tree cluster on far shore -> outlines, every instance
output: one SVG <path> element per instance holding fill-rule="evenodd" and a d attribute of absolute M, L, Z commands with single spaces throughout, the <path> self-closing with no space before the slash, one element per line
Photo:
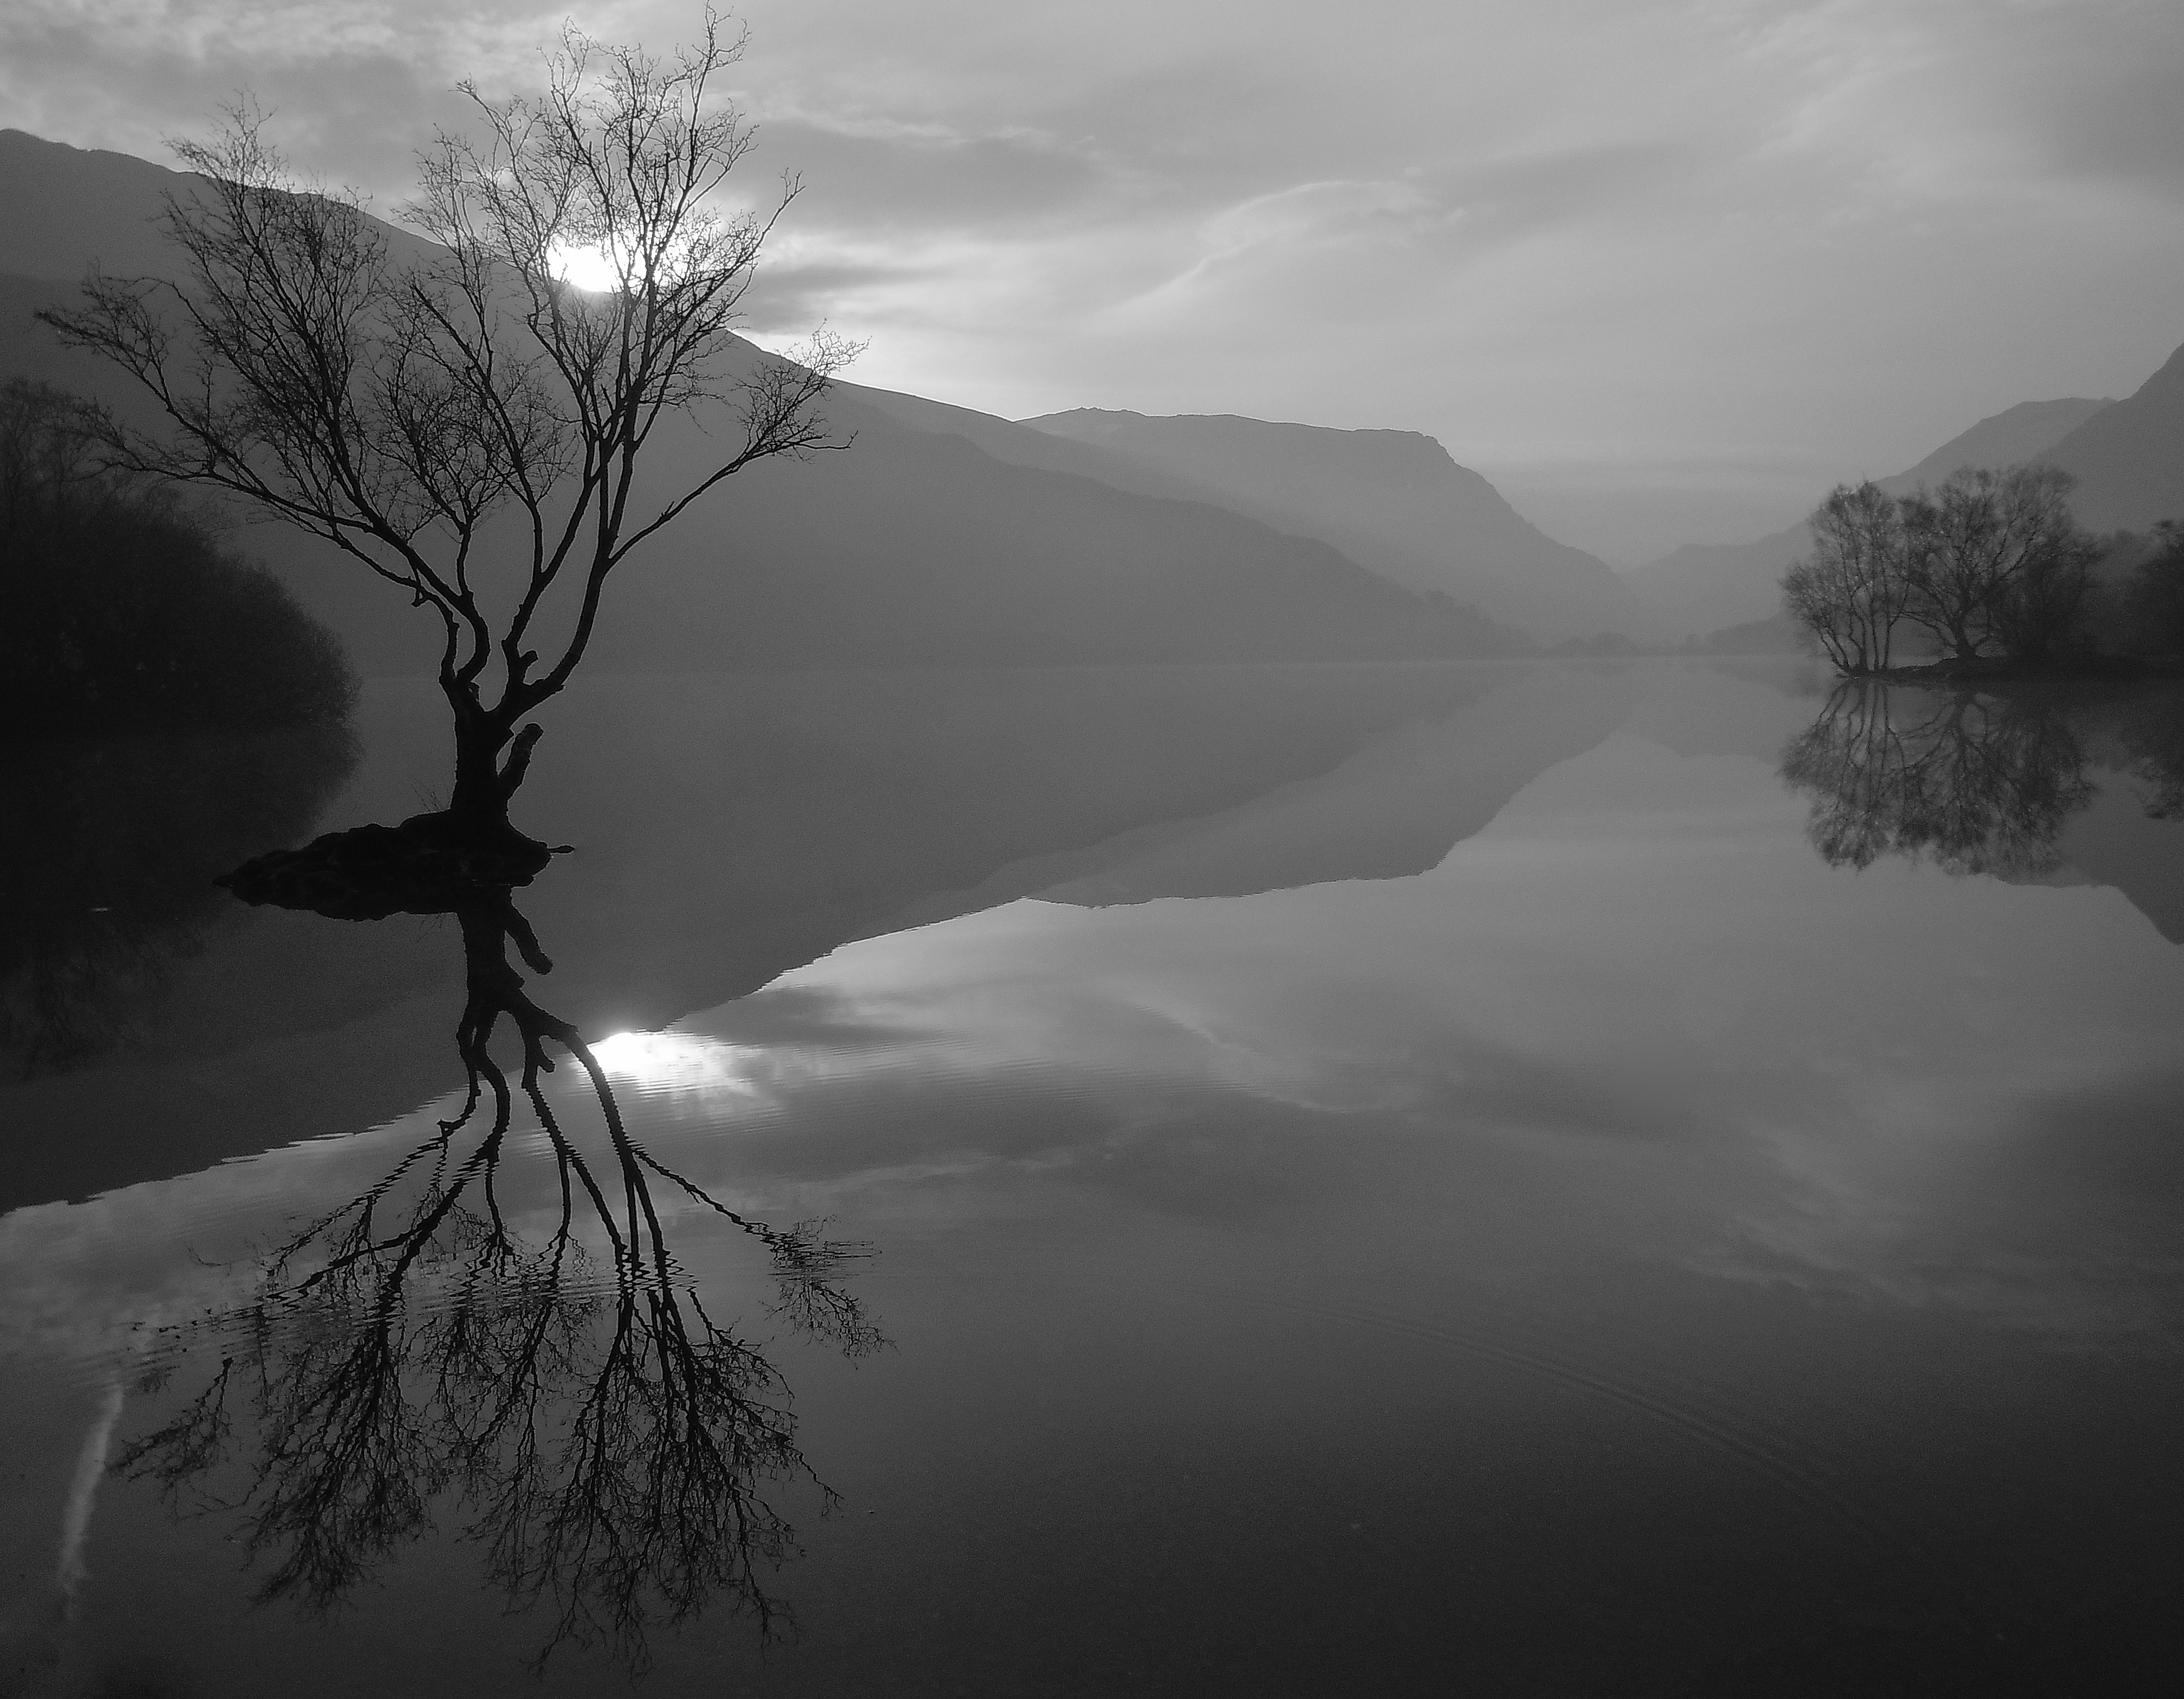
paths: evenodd
<path fill-rule="evenodd" d="M 2170 519 L 2155 524 L 2151 538 L 2120 533 L 2114 543 L 2137 556 L 2124 594 L 2119 599 L 2128 641 L 2147 654 L 2184 655 L 2184 525 Z"/>
<path fill-rule="evenodd" d="M 1814 551 L 1792 566 L 1782 583 L 1786 608 L 1839 670 L 1849 675 L 1886 671 L 1907 646 L 1959 660 L 1999 657 L 2036 666 L 2094 646 L 2086 616 L 2095 603 L 2096 568 L 2110 549 L 2078 524 L 2069 504 L 2074 478 L 2059 468 L 2020 465 L 2003 469 L 1962 468 L 1936 487 L 1897 498 L 1872 483 L 1838 486 L 1810 516 Z"/>
<path fill-rule="evenodd" d="M 0 723 L 8 736 L 46 737 L 136 730 L 251 729 L 337 723 L 353 706 L 357 683 L 338 638 L 303 610 L 270 573 L 224 548 L 212 526 L 164 488 L 103 469 L 76 399 L 53 387 L 15 379 L 0 387 Z"/>

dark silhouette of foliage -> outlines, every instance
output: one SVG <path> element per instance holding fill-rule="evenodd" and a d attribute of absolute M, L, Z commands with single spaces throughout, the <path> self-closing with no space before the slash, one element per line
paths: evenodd
<path fill-rule="evenodd" d="M 773 1269 L 777 1318 L 855 1356 L 883 1343 L 838 1277 L 861 1248 L 822 1238 L 819 1223 L 781 1231 L 738 1214 L 654 1157 L 628 1134 L 604 1068 L 577 1029 L 535 1003 L 509 959 L 510 946 L 537 972 L 551 966 L 504 888 L 477 887 L 454 903 L 465 950 L 467 994 L 455 1040 L 469 1083 L 463 1106 L 364 1194 L 301 1227 L 264 1259 L 259 1295 L 202 1328 L 223 1358 L 200 1392 L 125 1449 L 116 1467 L 179 1496 L 201 1488 L 241 1516 L 245 1545 L 265 1567 L 259 1594 L 326 1609 L 451 1514 L 514 1607 L 542 1609 L 548 1623 L 539 1662 L 566 1641 L 600 1645 L 638 1670 L 649 1663 L 649 1634 L 717 1603 L 749 1613 L 766 1633 L 781 1619 L 767 1577 L 794 1550 L 794 1530 L 766 1495 L 801 1480 L 833 1501 L 799 1448 L 786 1386 L 760 1349 L 711 1317 L 671 1252 L 655 1191 L 663 1186 L 764 1245 Z M 559 1200 L 543 1236 L 527 1239 L 504 1205 L 503 1162 L 520 1098 L 545 1140 Z M 558 1056 L 582 1071 L 599 1113 L 593 1141 L 570 1127 L 542 1083 Z M 504 1026 L 515 1041 L 512 1069 L 493 1054 Z"/>
<path fill-rule="evenodd" d="M 2090 566 L 2099 549 L 2075 524 L 2067 501 L 2075 479 L 2060 468 L 2022 465 L 2002 470 L 1960 468 L 1931 492 L 1922 487 L 1901 503 L 1907 568 L 1912 584 L 1906 614 L 1952 656 L 1976 657 L 1991 641 L 2017 659 L 2042 660 L 2063 640 L 2073 623 L 2090 583 Z"/>
<path fill-rule="evenodd" d="M 1903 621 L 1912 584 L 1906 568 L 1904 531 L 1897 502 L 1869 482 L 1858 487 L 1839 486 L 1811 515 L 1814 553 L 1792 566 L 1782 582 L 1786 605 L 1792 616 L 1804 625 L 1839 670 L 1858 674 L 1888 666 L 1897 626 Z"/>
<path fill-rule="evenodd" d="M 1887 669 L 1899 626 L 1923 630 L 1947 658 L 1975 660 L 1992 647 L 2028 664 L 2046 660 L 2077 642 L 2101 545 L 2077 526 L 2068 505 L 2073 476 L 2058 468 L 2022 465 L 2000 470 L 1960 468 L 1937 487 L 1893 499 L 1875 485 L 1839 486 L 1811 515 L 1814 551 L 1792 566 L 1782 582 L 1786 605 L 1842 672 L 1853 676 Z"/>
<path fill-rule="evenodd" d="M 8 747 L 0 766 L 0 1057 L 9 1070 L 36 1075 L 81 1065 L 123 1038 L 136 1008 L 164 983 L 175 962 L 192 954 L 229 901 L 212 879 L 254 846 L 300 837 L 348 777 L 358 753 L 346 722 L 273 731 L 23 741 Z"/>
<path fill-rule="evenodd" d="M 2126 597 L 2126 604 L 2139 645 L 2148 653 L 2184 655 L 2184 525 L 2165 520 L 2154 526 L 2155 550 L 2137 567 Z"/>
<path fill-rule="evenodd" d="M 1928 860 L 1952 874 L 2037 875 L 2057 866 L 2056 839 L 2065 822 L 2091 801 L 2095 788 L 2084 777 L 2085 750 L 2063 716 L 2036 698 L 1895 689 L 1882 684 L 1848 682 L 1836 689 L 1813 725 L 1786 745 L 1780 766 L 1784 782 L 1813 797 L 1807 835 L 1829 864 L 1864 868 L 1885 855 Z"/>
<path fill-rule="evenodd" d="M 754 132 L 716 85 L 744 50 L 709 11 L 701 42 L 669 63 L 566 31 L 539 97 L 491 102 L 466 84 L 482 139 L 443 135 L 420 159 L 420 195 L 400 215 L 428 241 L 398 248 L 354 194 L 313 189 L 295 179 L 245 103 L 213 142 L 178 147 L 203 186 L 169 198 L 165 223 L 178 258 L 176 280 L 92 276 L 82 309 L 42 315 L 68 342 L 106 359 L 136 381 L 161 417 L 157 432 L 103 419 L 101 451 L 121 465 L 227 492 L 328 542 L 432 612 L 444 638 L 437 677 L 454 716 L 456 772 L 448 811 L 479 837 L 507 836 L 506 811 L 542 730 L 526 717 L 564 688 L 591 642 L 608 577 L 650 537 L 753 460 L 826 446 L 817 400 L 852 348 L 822 332 L 794 362 L 760 354 L 732 333 L 765 240 L 796 187 L 789 182 L 773 212 L 723 216 L 714 205 Z M 659 426 L 708 404 L 733 432 L 657 500 L 639 488 Z M 563 275 L 575 253 L 591 253 L 614 271 L 611 287 L 587 292 Z"/>
<path fill-rule="evenodd" d="M 11 739 L 151 728 L 255 728 L 336 722 L 350 710 L 357 685 L 337 638 L 300 610 L 270 574 L 227 550 L 205 521 L 146 481 L 103 469 L 78 401 L 53 388 L 14 379 L 0 388 L 0 722 Z"/>

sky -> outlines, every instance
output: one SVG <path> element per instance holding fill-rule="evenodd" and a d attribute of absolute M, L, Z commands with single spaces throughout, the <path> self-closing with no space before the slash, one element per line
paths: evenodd
<path fill-rule="evenodd" d="M 1796 520 L 1836 480 L 1900 471 L 1980 418 L 2025 399 L 2129 394 L 2184 338 L 2184 7 L 2171 0 L 1112 0 L 1096 8 L 975 0 L 749 0 L 734 93 L 760 126 L 751 193 L 793 170 L 805 189 L 776 236 L 750 328 L 788 343 L 821 322 L 869 346 L 850 377 L 1017 417 L 1083 405 L 1428 432 L 1554 537 L 1632 565 L 1686 541 L 1741 542 Z M 668 51 L 699 26 L 688 0 L 10 0 L 0 11 L 0 125 L 170 162 L 164 138 L 203 132 L 222 99 L 248 87 L 300 165 L 398 204 L 416 147 L 462 115 L 458 79 L 502 93 L 528 86 L 566 15 L 599 37 Z"/>

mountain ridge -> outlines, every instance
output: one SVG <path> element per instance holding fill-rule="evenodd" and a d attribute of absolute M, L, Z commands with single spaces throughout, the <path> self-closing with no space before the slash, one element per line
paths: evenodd
<path fill-rule="evenodd" d="M 1447 658 L 1510 652 L 1526 644 L 1448 599 L 1405 590 L 1317 540 L 1285 533 L 1181 489 L 1117 487 L 1118 470 L 1075 448 L 1056 456 L 1034 432 L 937 404 L 843 384 L 823 405 L 850 453 L 755 463 L 631 560 L 608 599 L 587 666 L 636 671 L 836 664 L 925 666 Z M 11 231 L 6 276 L 0 276 L 0 376 L 31 376 L 142 412 L 147 403 L 130 382 L 93 357 L 66 348 L 32 315 L 74 300 L 78 280 L 95 260 L 120 272 L 158 272 L 168 258 L 155 224 L 165 193 L 187 193 L 193 178 L 125 154 L 86 152 L 12 131 L 0 133 L 0 226 Z M 431 672 L 437 663 L 437 626 L 353 561 L 287 526 L 263 523 L 237 533 L 239 546 L 265 558 L 309 610 L 341 632 L 361 671 L 376 677 Z M 719 453 L 703 419 L 676 420 L 649 447 L 640 476 L 654 500 Z M 1011 452 L 1053 464 L 1016 465 L 971 439 L 1019 436 Z M 385 225 L 388 241 L 421 255 L 433 250 L 415 236 Z"/>
<path fill-rule="evenodd" d="M 1624 571 L 1622 577 L 1645 608 L 1650 636 L 1673 639 L 1766 618 L 1780 610 L 1779 579 L 1812 544 L 1808 525 L 1803 521 L 1750 543 L 1732 544 L 1687 544 L 1652 562 Z M 1938 482 L 1962 466 L 2014 465 L 2038 459 L 2118 403 L 2106 398 L 2066 398 L 2022 403 L 1979 421 L 1903 471 L 1874 480 L 1880 488 L 1897 496 Z"/>
<path fill-rule="evenodd" d="M 1439 591 L 1545 640 L 1630 631 L 1639 610 L 1624 587 L 1603 561 L 1547 537 L 1519 514 L 1483 476 L 1457 463 L 1437 440 L 1421 432 L 1389 429 L 1349 430 L 1223 414 L 1150 415 L 1130 410 L 1084 408 L 1021 421 L 1031 428 L 1109 451 L 1144 471 L 1179 480 L 1279 530 L 1320 539 L 1382 576 L 1415 589 Z"/>
<path fill-rule="evenodd" d="M 2184 346 L 2180 346 L 2133 394 L 2092 415 L 2039 457 L 2072 473 L 2079 480 L 2073 497 L 2082 521 L 2095 529 L 2145 531 L 2160 519 L 2184 520 Z"/>

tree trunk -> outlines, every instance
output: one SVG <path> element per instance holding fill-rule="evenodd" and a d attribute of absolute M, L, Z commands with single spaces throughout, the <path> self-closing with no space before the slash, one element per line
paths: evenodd
<path fill-rule="evenodd" d="M 515 714 L 485 709 L 472 687 L 458 682 L 443 681 L 454 720 L 455 783 L 444 816 L 457 835 L 487 848 L 534 843 L 509 824 L 508 805 L 526 776 L 532 749 L 543 732 L 536 723 L 515 728 Z"/>
<path fill-rule="evenodd" d="M 446 811 L 454 821 L 488 836 L 506 828 L 509 792 L 503 781 L 500 755 L 511 739 L 509 726 L 485 710 L 469 686 L 457 684 L 446 687 L 454 718 L 455 771 L 454 788 Z"/>

